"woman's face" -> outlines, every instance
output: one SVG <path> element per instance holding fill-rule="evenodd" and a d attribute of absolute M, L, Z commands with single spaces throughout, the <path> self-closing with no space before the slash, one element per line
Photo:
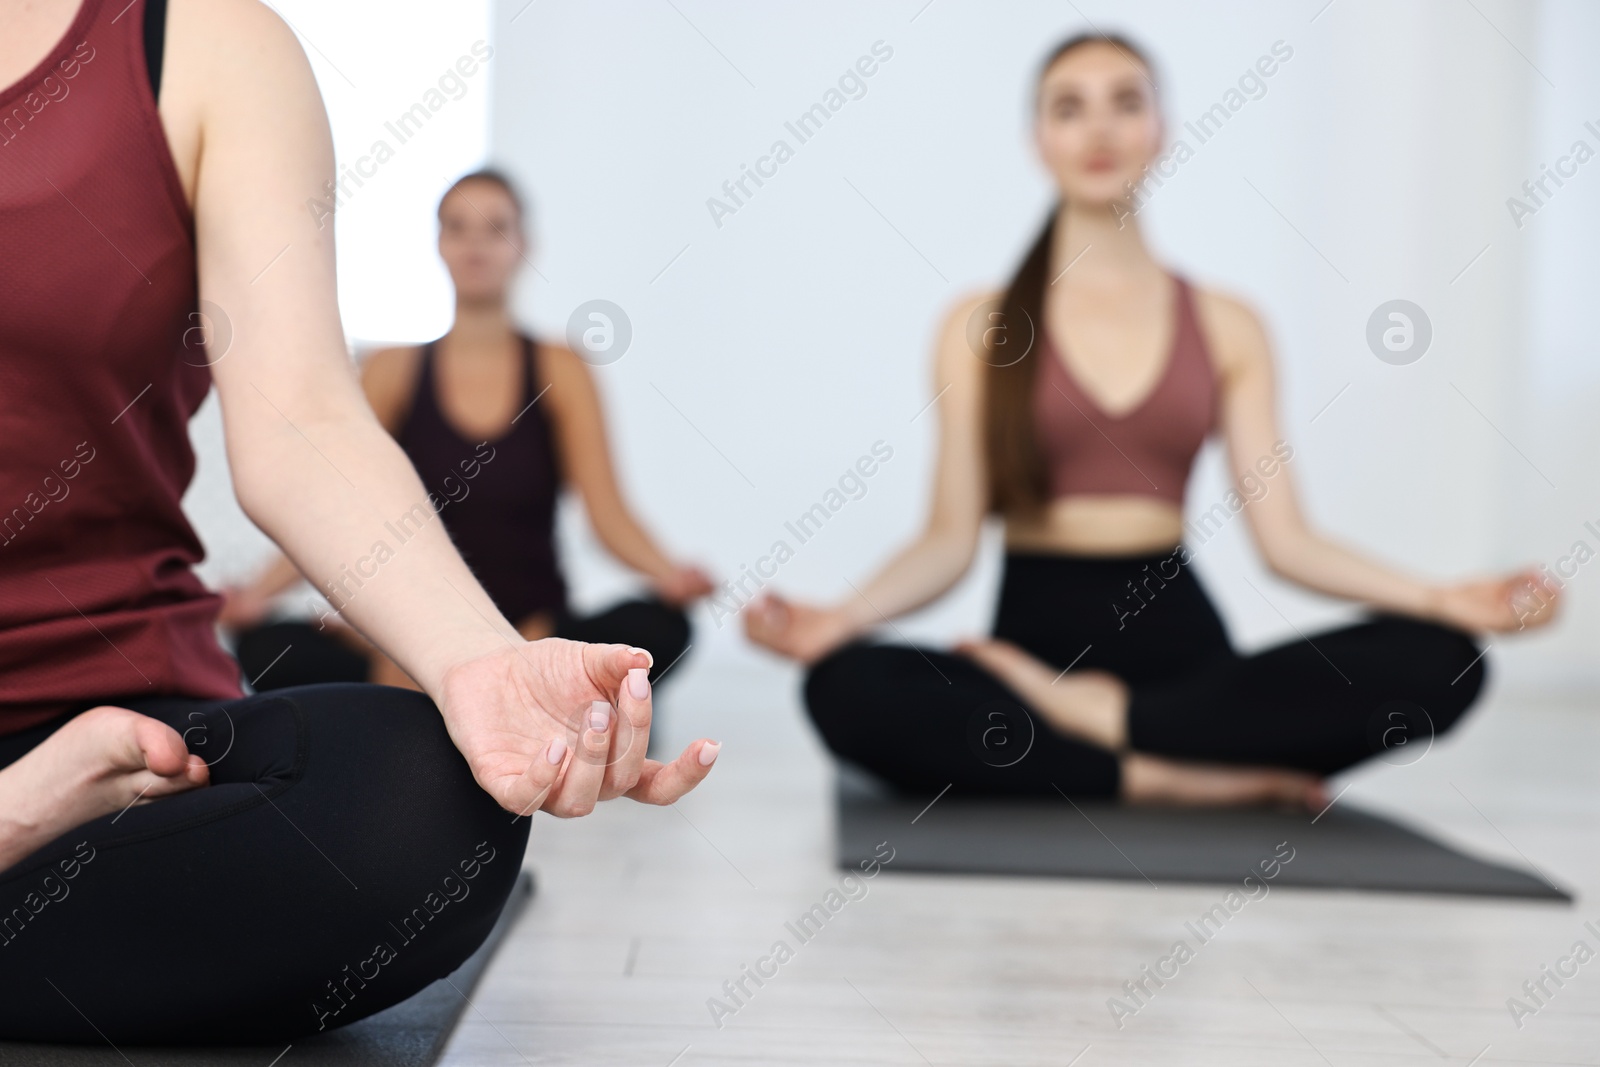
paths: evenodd
<path fill-rule="evenodd" d="M 497 300 L 505 296 L 521 263 L 525 244 L 518 211 L 510 196 L 498 183 L 486 180 L 468 180 L 447 194 L 440 207 L 439 252 L 451 276 L 459 299 L 468 301 Z"/>
<path fill-rule="evenodd" d="M 1035 128 L 1036 145 L 1042 160 L 1055 179 L 1065 200 L 1079 204 L 1100 206 L 1126 200 L 1161 149 L 1164 131 L 1149 70 L 1138 59 L 1107 43 L 1092 43 L 1075 48 L 1053 64 L 1041 80 Z"/>

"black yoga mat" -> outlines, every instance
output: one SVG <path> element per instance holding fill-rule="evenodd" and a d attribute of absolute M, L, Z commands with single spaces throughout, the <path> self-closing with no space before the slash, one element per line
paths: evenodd
<path fill-rule="evenodd" d="M 1035 799 L 963 798 L 954 788 L 939 797 L 896 795 L 858 772 L 844 768 L 839 784 L 837 852 L 839 867 L 857 869 L 876 860 L 889 871 L 1048 876 L 1168 883 L 1244 884 L 1248 874 L 1271 888 L 1284 886 L 1506 897 L 1571 902 L 1571 895 L 1536 873 L 1469 856 L 1392 820 L 1341 800 L 1319 816 L 1271 809 L 1206 809 L 1137 807 L 1061 795 Z"/>
<path fill-rule="evenodd" d="M 466 1005 L 466 1001 L 510 927 L 533 894 L 533 877 L 525 870 L 520 874 L 505 908 L 484 944 L 447 979 L 437 980 L 407 1000 L 343 1028 L 294 1042 L 289 1048 L 264 1046 L 159 1048 L 147 1046 L 122 1046 L 120 1052 L 107 1045 L 54 1045 L 0 1042 L 0 1063 L 12 1067 L 176 1067 L 426 1067 L 437 1061 Z"/>

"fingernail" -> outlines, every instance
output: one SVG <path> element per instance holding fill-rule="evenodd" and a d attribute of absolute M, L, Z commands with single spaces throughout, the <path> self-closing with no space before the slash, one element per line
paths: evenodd
<path fill-rule="evenodd" d="M 643 701 L 650 696 L 650 686 L 648 678 L 648 668 L 635 668 L 628 671 L 628 680 L 630 693 L 635 700 Z"/>
<path fill-rule="evenodd" d="M 709 742 L 703 745 L 698 757 L 699 763 L 703 766 L 710 766 L 716 759 L 720 751 L 720 743 L 716 742 Z"/>
<path fill-rule="evenodd" d="M 629 651 L 633 653 L 645 655 L 649 660 L 649 665 L 653 668 L 654 662 L 653 655 L 645 649 L 630 646 Z"/>
<path fill-rule="evenodd" d="M 552 765 L 559 764 L 564 757 L 567 747 L 565 740 L 558 737 L 551 741 L 547 749 L 546 759 Z"/>
<path fill-rule="evenodd" d="M 609 725 L 611 709 L 609 703 L 602 701 L 594 701 L 591 705 L 589 716 L 589 725 L 592 730 L 599 731 L 604 731 Z"/>

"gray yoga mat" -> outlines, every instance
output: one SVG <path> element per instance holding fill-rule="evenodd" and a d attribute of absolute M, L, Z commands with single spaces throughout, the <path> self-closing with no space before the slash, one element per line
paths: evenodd
<path fill-rule="evenodd" d="M 1268 885 L 1504 897 L 1571 902 L 1571 895 L 1533 872 L 1469 856 L 1387 818 L 1340 801 L 1319 816 L 1269 809 L 1204 809 L 1129 807 L 1106 801 L 1059 796 L 1036 799 L 963 798 L 953 789 L 939 797 L 896 795 L 859 772 L 844 768 L 839 784 L 837 854 L 840 867 L 860 869 L 863 862 L 883 858 L 881 842 L 894 850 L 887 871 L 1048 876 L 1168 883 L 1242 884 L 1247 874 L 1261 878 L 1262 862 L 1290 854 Z"/>
<path fill-rule="evenodd" d="M 531 873 L 521 872 L 505 908 L 484 944 L 447 979 L 437 980 L 407 1000 L 343 1028 L 295 1042 L 286 1050 L 281 1046 L 193 1047 L 161 1048 L 146 1046 L 124 1046 L 118 1051 L 109 1046 L 55 1045 L 0 1042 L 0 1063 L 12 1067 L 176 1067 L 427 1067 L 438 1060 L 475 986 L 513 922 L 525 908 L 534 890 Z"/>

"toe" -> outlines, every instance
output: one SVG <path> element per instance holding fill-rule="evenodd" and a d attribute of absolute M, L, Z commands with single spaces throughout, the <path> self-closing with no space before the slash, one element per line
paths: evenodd
<path fill-rule="evenodd" d="M 143 758 L 142 763 L 149 771 L 163 778 L 183 777 L 191 773 L 191 759 L 199 761 L 199 756 L 191 757 L 181 737 L 170 726 L 144 716 L 138 716 L 139 721 L 133 723 L 133 731 L 136 742 Z"/>

